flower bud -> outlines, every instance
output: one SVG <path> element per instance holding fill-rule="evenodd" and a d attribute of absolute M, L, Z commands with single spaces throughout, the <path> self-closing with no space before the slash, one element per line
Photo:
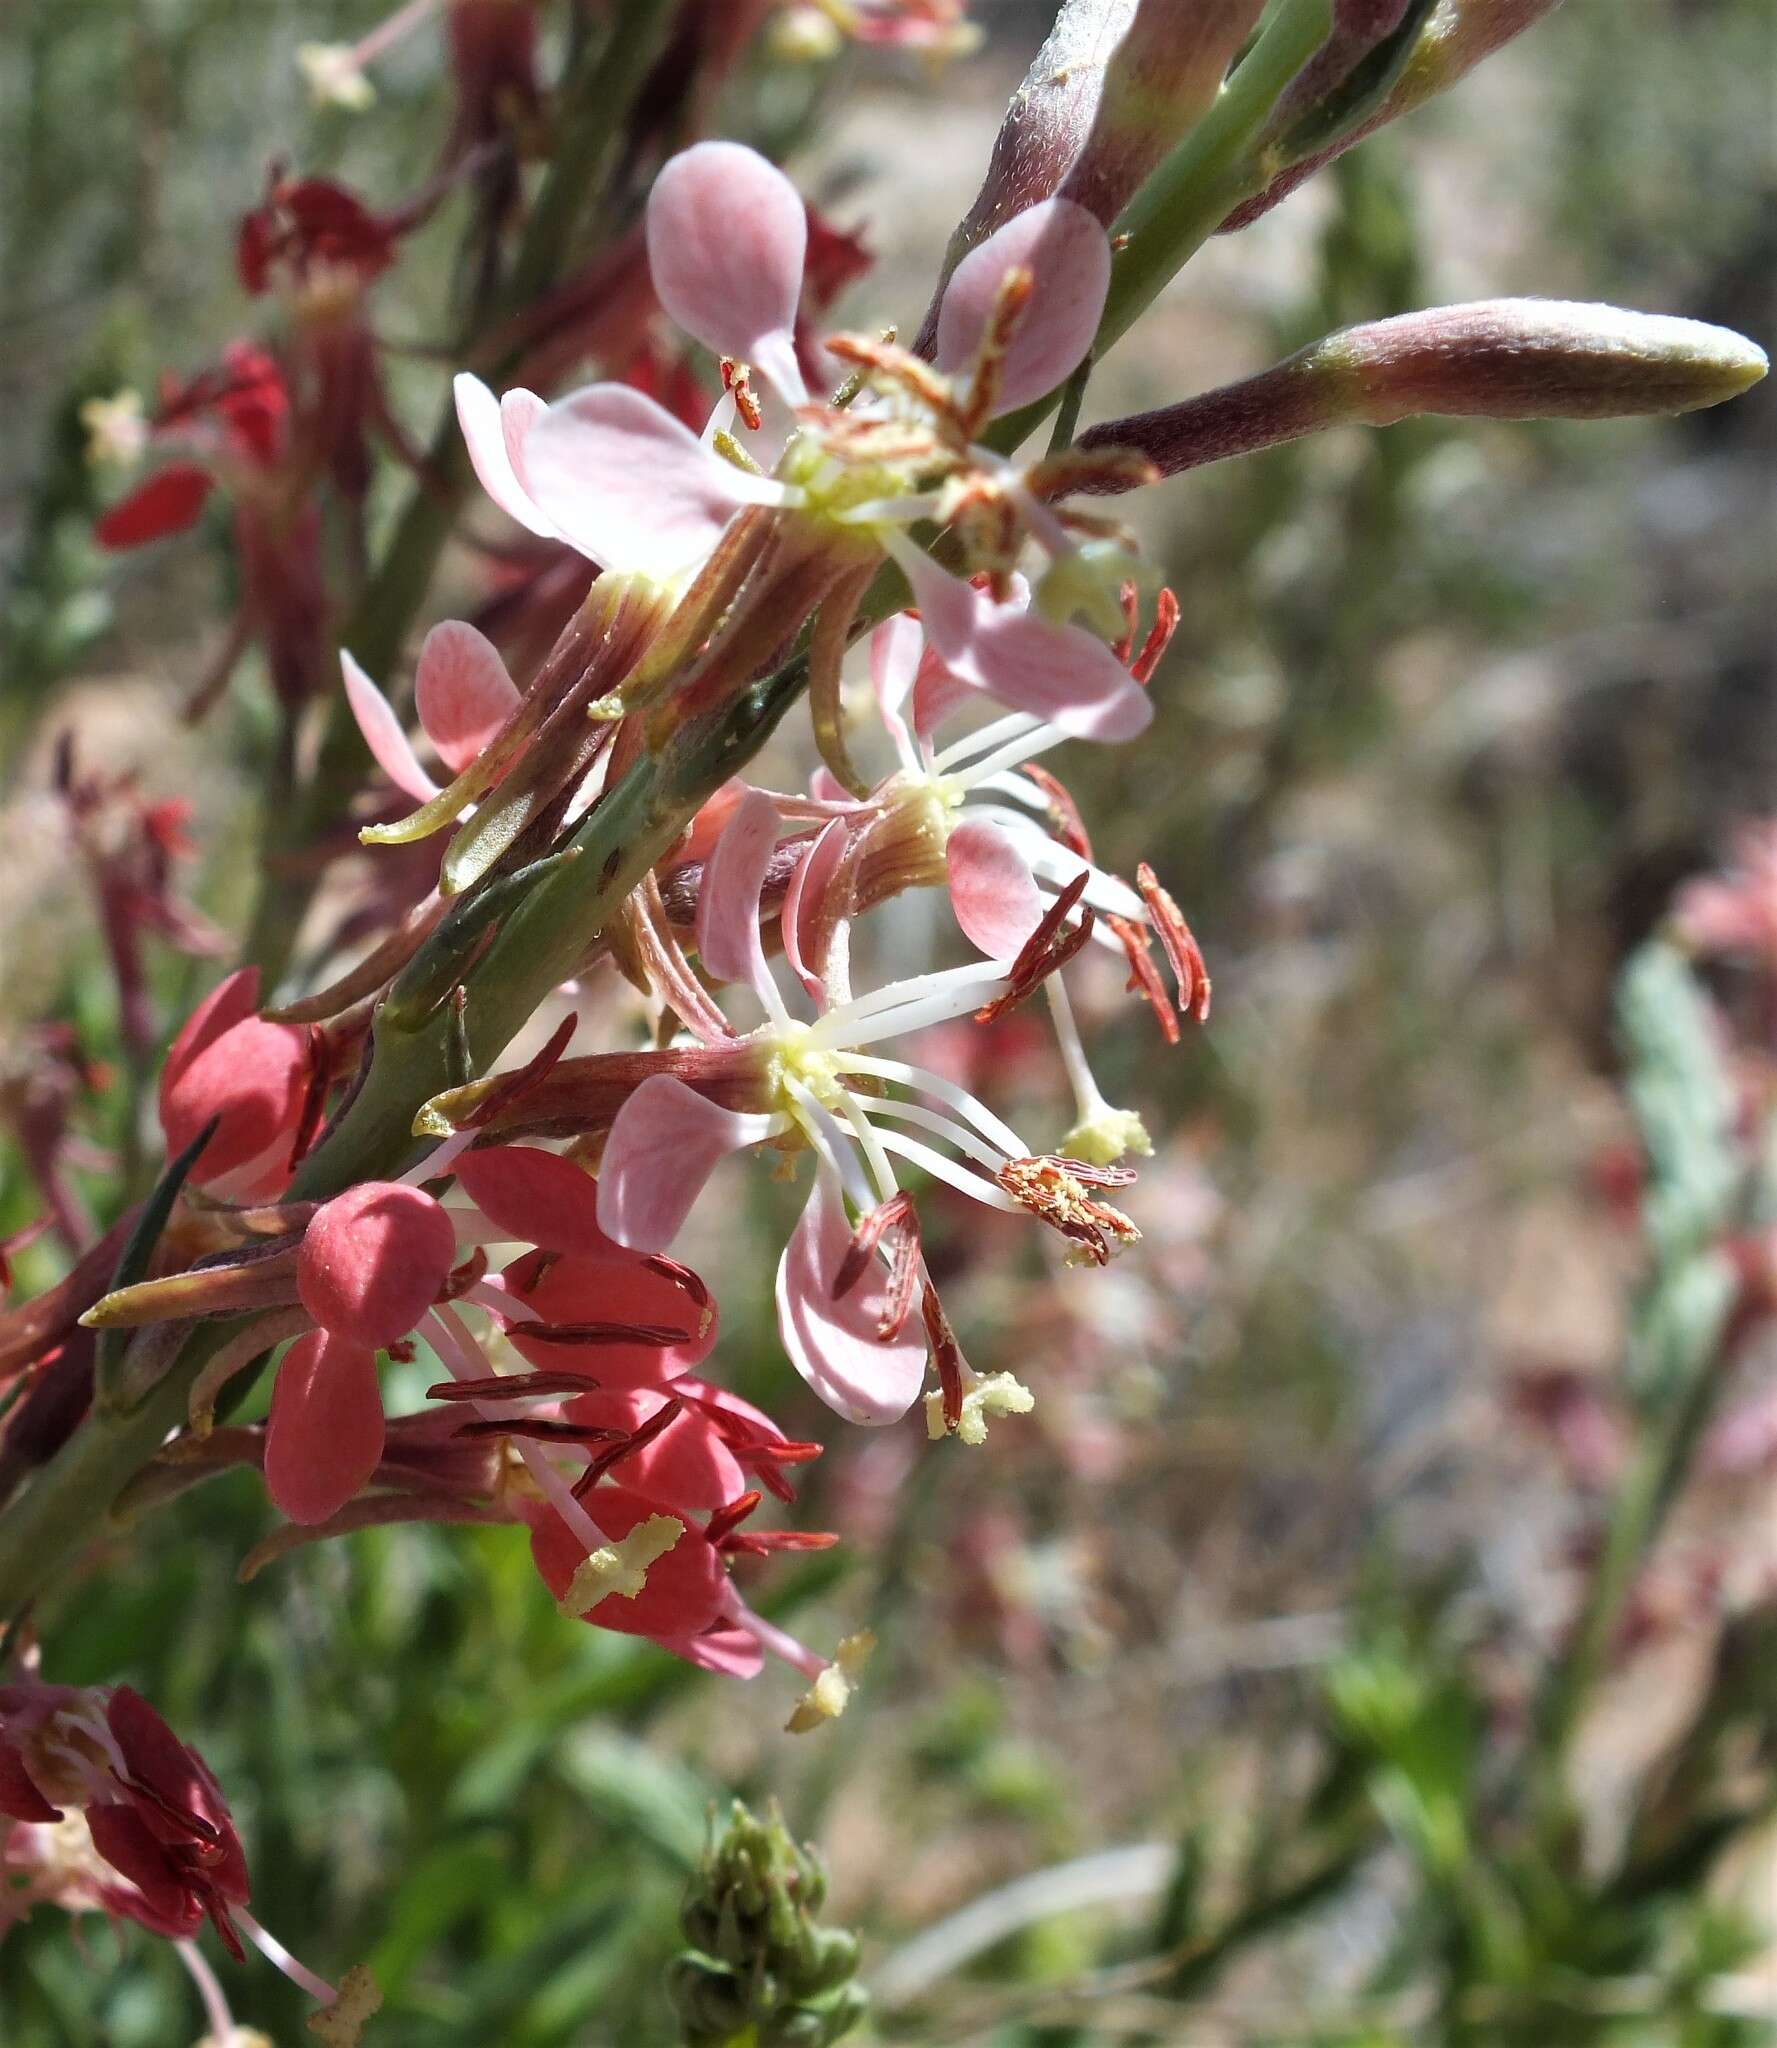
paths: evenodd
<path fill-rule="evenodd" d="M 856 1937 L 844 1930 L 821 1927 L 814 1917 L 824 1897 L 825 1877 L 811 1851 L 797 1847 L 775 1815 L 763 1823 L 736 1801 L 723 1834 L 707 1848 L 681 1908 L 681 1922 L 694 1950 L 675 1959 L 669 1978 L 670 1993 L 693 2048 L 746 2038 L 787 2048 L 824 2048 L 854 2027 L 863 2011 L 863 1995 L 852 1983 L 858 1960 Z"/>
<path fill-rule="evenodd" d="M 1266 372 L 1172 407 L 1095 427 L 1080 440 L 1081 448 L 1117 447 L 1142 453 L 1165 475 L 1277 445 L 1341 424 L 1387 425 L 1417 415 L 1529 418 L 1598 418 L 1677 414 L 1723 402 L 1747 390 L 1767 373 L 1766 355 L 1744 336 L 1693 320 L 1555 300 L 1502 299 L 1416 312 L 1334 333 Z"/>
<path fill-rule="evenodd" d="M 1312 346 L 1300 359 L 1335 395 L 1335 414 L 1383 425 L 1418 414 L 1504 418 L 1599 418 L 1680 413 L 1721 403 L 1743 392 L 1766 375 L 1767 358 L 1754 344 L 1730 330 L 1683 318 L 1639 313 L 1602 305 L 1535 299 L 1505 299 L 1426 311 L 1351 329 Z"/>

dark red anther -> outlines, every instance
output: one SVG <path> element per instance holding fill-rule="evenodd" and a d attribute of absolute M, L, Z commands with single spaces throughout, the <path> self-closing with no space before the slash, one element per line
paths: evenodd
<path fill-rule="evenodd" d="M 450 1402 L 520 1400 L 534 1398 L 566 1398 L 584 1394 L 592 1384 L 585 1375 L 567 1371 L 539 1370 L 521 1374 L 495 1375 L 472 1379 L 444 1381 L 427 1388 L 428 1398 Z"/>
<path fill-rule="evenodd" d="M 743 1494 L 711 1514 L 705 1528 L 706 1540 L 715 1545 L 720 1545 L 761 1503 L 764 1495 L 755 1488 Z"/>
<path fill-rule="evenodd" d="M 1090 937 L 1094 921 L 1093 912 L 1084 910 L 1078 924 L 1069 930 L 1065 921 L 1079 903 L 1090 878 L 1084 871 L 1063 888 L 1012 963 L 1009 972 L 1009 986 L 1003 994 L 974 1014 L 977 1022 L 988 1023 L 1009 1012 L 1029 996 L 1042 982 L 1072 959 Z"/>
<path fill-rule="evenodd" d="M 573 1423 L 552 1418 L 515 1416 L 510 1418 L 478 1418 L 459 1424 L 456 1434 L 459 1438 L 474 1439 L 514 1437 L 542 1442 L 584 1446 L 621 1437 L 623 1433 L 609 1428 Z"/>
<path fill-rule="evenodd" d="M 1092 857 L 1091 843 L 1082 817 L 1074 800 L 1059 779 L 1039 763 L 1025 763 L 1022 772 L 1040 787 L 1048 800 L 1051 829 L 1059 840 L 1083 859 L 1090 861 Z"/>
<path fill-rule="evenodd" d="M 1203 954 L 1175 902 L 1159 883 L 1151 868 L 1144 862 L 1136 870 L 1137 885 L 1178 984 L 1178 1009 L 1203 1024 L 1208 1018 L 1211 996 L 1211 983 Z"/>
<path fill-rule="evenodd" d="M 878 1336 L 886 1343 L 898 1336 L 912 1310 L 919 1274 L 920 1234 L 912 1197 L 903 1189 L 859 1218 L 850 1247 L 841 1261 L 831 1289 L 835 1300 L 852 1291 L 864 1278 L 874 1254 L 885 1238 L 891 1239 L 889 1272 L 884 1308 L 878 1323 Z"/>
<path fill-rule="evenodd" d="M 946 1430 L 954 1432 L 960 1424 L 963 1411 L 963 1359 L 960 1346 L 934 1287 L 927 1281 L 922 1290 L 922 1316 L 939 1379 Z"/>
<path fill-rule="evenodd" d="M 577 1025 L 577 1017 L 571 1014 L 564 1017 L 545 1045 L 522 1067 L 500 1080 L 464 1119 L 461 1128 L 483 1128 L 545 1079 L 562 1057 Z"/>
<path fill-rule="evenodd" d="M 1170 643 L 1179 622 L 1180 610 L 1178 599 L 1170 587 L 1164 587 L 1157 596 L 1154 622 L 1140 652 L 1129 666 L 1135 680 L 1145 685 L 1150 679 Z"/>
<path fill-rule="evenodd" d="M 758 399 L 751 387 L 749 367 L 729 357 L 722 357 L 719 367 L 724 391 L 734 398 L 738 415 L 750 430 L 758 431 L 763 423 L 763 413 Z"/>
<path fill-rule="evenodd" d="M 308 1026 L 308 1076 L 292 1142 L 287 1169 L 293 1173 L 311 1148 L 321 1126 L 334 1063 L 334 1047 L 325 1029 L 316 1023 Z"/>
<path fill-rule="evenodd" d="M 1152 957 L 1148 929 L 1136 920 L 1110 914 L 1106 921 L 1123 947 L 1131 969 L 1125 992 L 1139 992 L 1149 1004 L 1169 1045 L 1180 1042 L 1180 1028 L 1162 979 Z"/>
<path fill-rule="evenodd" d="M 526 1321 L 516 1327 L 524 1339 L 564 1345 L 597 1348 L 639 1344 L 667 1348 L 692 1342 L 694 1332 L 665 1326 L 608 1322 L 560 1323 Z"/>
<path fill-rule="evenodd" d="M 622 1439 L 590 1462 L 587 1472 L 573 1488 L 578 1498 L 617 1464 L 654 1440 L 680 1415 L 684 1405 L 678 1398 L 669 1398 L 655 1413 L 633 1431 L 617 1433 Z"/>

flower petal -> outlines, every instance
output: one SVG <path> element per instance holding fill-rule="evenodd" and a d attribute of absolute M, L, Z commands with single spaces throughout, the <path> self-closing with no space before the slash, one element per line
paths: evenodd
<path fill-rule="evenodd" d="M 902 612 L 884 622 L 871 634 L 869 657 L 870 676 L 879 714 L 898 750 L 905 758 L 913 752 L 902 708 L 915 684 L 925 643 L 917 620 Z"/>
<path fill-rule="evenodd" d="M 197 521 L 213 483 L 210 472 L 196 463 L 172 463 L 156 472 L 95 522 L 94 537 L 102 547 L 112 550 L 128 549 L 187 530 Z"/>
<path fill-rule="evenodd" d="M 159 1080 L 159 1103 L 164 1122 L 169 1093 L 179 1074 L 208 1046 L 239 1022 L 257 1013 L 260 976 L 257 968 L 242 968 L 227 976 L 190 1013 L 168 1051 Z"/>
<path fill-rule="evenodd" d="M 601 566 L 670 580 L 695 566 L 709 553 L 737 507 L 747 503 L 781 503 L 784 488 L 768 478 L 753 476 L 706 448 L 691 431 L 647 396 L 623 384 L 598 384 L 551 405 L 530 430 L 523 444 L 524 474 L 537 506 L 571 545 Z"/>
<path fill-rule="evenodd" d="M 182 1063 L 161 1098 L 161 1119 L 169 1153 L 177 1153 L 194 1141 L 213 1116 L 221 1120 L 193 1169 L 193 1180 L 204 1186 L 257 1159 L 294 1131 L 307 1079 L 309 1059 L 307 1035 L 297 1028 L 250 1016 L 236 1023 Z"/>
<path fill-rule="evenodd" d="M 1067 379 L 1089 352 L 1102 313 L 1110 276 L 1110 247 L 1103 229 L 1091 214 L 1070 200 L 1048 199 L 1009 220 L 963 259 L 946 289 L 939 316 L 936 357 L 939 369 L 952 374 L 968 370 L 991 319 L 1004 275 L 1015 266 L 1032 271 L 1036 286 L 1006 354 L 997 410 L 1005 413 L 1044 396 Z"/>
<path fill-rule="evenodd" d="M 611 1473 L 619 1482 L 675 1509 L 712 1510 L 726 1505 L 748 1490 L 744 1473 L 709 1415 L 698 1406 L 685 1403 L 648 1442 L 618 1460 Z M 603 1387 L 573 1399 L 566 1408 L 567 1419 L 586 1426 L 615 1428 L 632 1433 L 659 1414 L 677 1388 L 624 1390 Z"/>
<path fill-rule="evenodd" d="M 426 773 L 387 699 L 350 652 L 342 649 L 339 657 L 349 708 L 371 755 L 399 790 L 423 803 L 439 793 L 437 783 Z"/>
<path fill-rule="evenodd" d="M 356 1346 L 375 1350 L 406 1336 L 441 1291 L 455 1261 L 456 1241 L 451 1219 L 440 1203 L 420 1189 L 395 1182 L 362 1182 L 323 1204 L 310 1222 L 297 1259 L 298 1290 L 304 1307 L 322 1328 Z"/>
<path fill-rule="evenodd" d="M 698 893 L 696 933 L 699 956 L 706 973 L 721 982 L 743 982 L 769 1003 L 771 986 L 759 932 L 760 900 L 780 824 L 778 809 L 767 792 L 750 788 L 734 810 L 705 864 Z"/>
<path fill-rule="evenodd" d="M 265 1439 L 265 1481 L 273 1501 L 291 1521 L 307 1525 L 326 1521 L 368 1483 L 381 1458 L 386 1430 L 374 1353 L 321 1331 L 294 1342 L 281 1361 L 274 1386 Z"/>
<path fill-rule="evenodd" d="M 1029 863 L 1010 836 L 992 823 L 966 818 L 953 829 L 945 850 L 949 892 L 954 913 L 965 935 L 992 960 L 1013 960 L 1041 921 L 1045 909 Z"/>
<path fill-rule="evenodd" d="M 416 708 L 427 737 L 455 774 L 467 767 L 497 733 L 519 701 L 519 693 L 494 645 L 474 627 L 463 621 L 446 621 L 432 628 L 422 645 L 415 673 Z"/>
<path fill-rule="evenodd" d="M 598 1201 L 599 1224 L 619 1243 L 641 1251 L 663 1250 L 677 1233 L 710 1172 L 724 1155 L 760 1141 L 772 1131 L 773 1118 L 721 1109 L 672 1076 L 659 1074 L 646 1078 L 625 1101 L 613 1123 L 601 1165 Z"/>
<path fill-rule="evenodd" d="M 948 668 L 1013 709 L 1033 714 L 1071 735 L 1113 741 L 1132 739 L 1150 723 L 1153 709 L 1148 694 L 1103 642 L 1078 626 L 1054 624 L 1032 611 L 995 603 L 989 596 L 946 572 L 916 547 L 895 547 L 894 554 L 913 586 L 928 639 Z"/>
<path fill-rule="evenodd" d="M 457 1160 L 454 1169 L 460 1186 L 486 1219 L 516 1242 L 559 1253 L 605 1255 L 618 1249 L 598 1224 L 598 1182 L 571 1160 L 535 1147 L 504 1146 L 468 1151 Z"/>
<path fill-rule="evenodd" d="M 626 1340 L 588 1345 L 527 1334 L 526 1323 L 509 1316 L 507 1333 L 515 1349 L 537 1368 L 578 1373 L 604 1390 L 659 1389 L 701 1365 L 716 1341 L 718 1322 L 714 1301 L 693 1274 L 674 1262 L 615 1248 L 606 1256 L 567 1255 L 554 1261 L 532 1280 L 523 1267 L 508 1269 L 507 1286 L 513 1306 L 548 1324 L 617 1324 L 683 1333 L 679 1341 Z"/>
<path fill-rule="evenodd" d="M 685 1524 L 676 1542 L 647 1567 L 645 1582 L 634 1598 L 611 1593 L 580 1617 L 602 1627 L 645 1636 L 676 1639 L 697 1635 L 717 1620 L 727 1579 L 719 1554 L 695 1527 Z M 558 1600 L 566 1595 L 588 1549 L 553 1509 L 546 1509 L 533 1523 L 532 1550 L 537 1569 Z M 666 1510 L 664 1505 L 615 1486 L 600 1486 L 584 1503 L 601 1533 L 618 1542 L 651 1517 Z"/>
<path fill-rule="evenodd" d="M 791 1361 L 817 1395 L 838 1414 L 855 1423 L 879 1426 L 901 1418 L 919 1397 L 926 1375 L 927 1347 L 917 1321 L 886 1342 L 876 1332 L 885 1301 L 884 1274 L 877 1262 L 863 1280 L 835 1300 L 834 1283 L 853 1237 L 838 1179 L 824 1166 L 819 1170 L 802 1216 L 779 1262 L 776 1291 L 780 1335 Z"/>
<path fill-rule="evenodd" d="M 662 306 L 681 327 L 719 355 L 733 356 L 756 366 L 792 405 L 807 398 L 791 340 L 801 293 L 808 223 L 803 201 L 788 178 L 751 149 L 732 142 L 709 140 L 673 156 L 657 177 L 647 205 L 647 241 L 650 269 Z"/>
<path fill-rule="evenodd" d="M 780 909 L 780 929 L 785 956 L 817 1005 L 825 1000 L 825 984 L 810 956 L 825 896 L 835 880 L 850 838 L 851 821 L 843 817 L 831 820 L 811 843 L 794 870 Z"/>
<path fill-rule="evenodd" d="M 555 527 L 538 509 L 518 476 L 503 416 L 505 405 L 478 378 L 463 372 L 454 379 L 453 388 L 457 414 L 472 467 L 484 490 L 504 512 L 527 530 L 546 539 L 562 538 Z M 541 410 L 542 402 L 526 391 L 507 392 L 505 406 L 517 401 L 514 419 L 520 418 L 527 405 Z"/>

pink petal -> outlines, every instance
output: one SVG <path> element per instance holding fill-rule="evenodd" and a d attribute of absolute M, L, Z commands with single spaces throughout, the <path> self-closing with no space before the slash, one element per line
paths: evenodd
<path fill-rule="evenodd" d="M 456 1258 L 456 1236 L 449 1215 L 435 1199 L 420 1189 L 399 1183 L 364 1182 L 321 1205 L 310 1223 L 297 1258 L 298 1289 L 304 1307 L 322 1328 L 356 1346 L 374 1351 L 405 1337 L 442 1290 Z"/>
<path fill-rule="evenodd" d="M 824 984 L 810 957 L 810 949 L 826 896 L 838 872 L 850 837 L 850 820 L 839 817 L 829 822 L 812 842 L 794 869 L 780 911 L 780 929 L 785 957 L 817 1004 L 825 1000 Z"/>
<path fill-rule="evenodd" d="M 887 1424 L 905 1414 L 920 1394 L 926 1376 L 927 1348 L 917 1316 L 897 1336 L 885 1343 L 876 1333 L 883 1306 L 885 1272 L 875 1260 L 867 1276 L 837 1301 L 832 1286 L 853 1237 L 837 1178 L 822 1166 L 798 1224 L 779 1262 L 776 1291 L 780 1335 L 792 1363 L 823 1402 L 848 1420 L 865 1425 Z"/>
<path fill-rule="evenodd" d="M 699 956 L 705 971 L 718 982 L 743 982 L 762 995 L 771 987 L 759 931 L 760 899 L 780 824 L 778 809 L 767 792 L 750 788 L 734 811 L 705 864 L 698 895 L 696 933 Z"/>
<path fill-rule="evenodd" d="M 731 141 L 702 142 L 670 159 L 657 177 L 647 205 L 647 245 L 652 278 L 662 306 L 677 323 L 716 354 L 736 357 L 757 366 L 791 405 L 807 399 L 792 341 L 802 282 L 807 236 L 805 205 L 789 179 L 755 152 Z"/>
<path fill-rule="evenodd" d="M 996 603 L 987 595 L 948 573 L 915 548 L 894 551 L 917 596 L 927 638 L 946 665 L 1011 708 L 1038 716 L 1070 735 L 1113 741 L 1132 739 L 1150 723 L 1153 707 L 1148 695 L 1105 644 L 1078 626 L 1055 624 L 1030 611 Z"/>
<path fill-rule="evenodd" d="M 485 1219 L 514 1240 L 559 1253 L 605 1255 L 617 1249 L 597 1222 L 598 1182 L 572 1161 L 532 1146 L 504 1146 L 471 1151 L 461 1156 L 454 1167 L 459 1184 Z"/>
<path fill-rule="evenodd" d="M 318 1331 L 290 1346 L 278 1368 L 267 1425 L 264 1470 L 267 1488 L 275 1504 L 293 1523 L 314 1524 L 328 1520 L 368 1483 L 382 1456 L 385 1426 L 374 1353 Z"/>
<path fill-rule="evenodd" d="M 951 375 L 970 368 L 993 311 L 1003 277 L 1014 266 L 1030 269 L 1036 286 L 1006 356 L 997 411 L 1007 412 L 1042 397 L 1066 380 L 1090 351 L 1103 308 L 1110 277 L 1110 247 L 1102 226 L 1083 208 L 1065 199 L 1048 199 L 1012 218 L 965 257 L 952 276 L 939 311 L 937 366 Z"/>
<path fill-rule="evenodd" d="M 528 1325 L 513 1313 L 505 1319 L 512 1347 L 538 1368 L 572 1371 L 603 1390 L 659 1389 L 701 1365 L 717 1340 L 718 1320 L 713 1300 L 694 1275 L 676 1262 L 616 1248 L 603 1256 L 569 1254 L 554 1261 L 536 1276 L 508 1268 L 508 1287 L 515 1312 L 520 1307 L 547 1324 L 616 1324 L 684 1334 L 666 1340 L 628 1339 L 585 1346 L 527 1333 Z"/>
<path fill-rule="evenodd" d="M 348 650 L 342 650 L 339 658 L 349 707 L 372 756 L 400 791 L 422 803 L 438 793 L 438 784 L 425 772 L 387 699 Z"/>
<path fill-rule="evenodd" d="M 644 1080 L 624 1103 L 613 1123 L 602 1161 L 598 1200 L 598 1221 L 616 1242 L 644 1252 L 663 1250 L 676 1235 L 709 1174 L 724 1155 L 757 1142 L 772 1128 L 769 1116 L 726 1111 L 670 1075 L 656 1074 Z"/>
<path fill-rule="evenodd" d="M 646 1443 L 611 1467 L 614 1479 L 678 1510 L 709 1510 L 723 1507 L 747 1491 L 747 1479 L 710 1417 L 698 1407 L 687 1403 Z M 680 1385 L 660 1390 L 650 1388 L 623 1390 L 604 1387 L 572 1400 L 565 1411 L 569 1420 L 585 1426 L 611 1427 L 632 1433 L 643 1423 L 655 1418 Z"/>
<path fill-rule="evenodd" d="M 519 477 L 503 419 L 503 405 L 482 382 L 466 372 L 454 379 L 453 388 L 458 418 L 474 473 L 491 499 L 516 522 L 541 538 L 560 539 L 557 529 L 537 508 Z M 522 418 L 527 405 L 541 409 L 542 402 L 528 392 L 514 391 L 506 395 L 507 404 L 518 400 L 515 423 Z"/>
<path fill-rule="evenodd" d="M 422 645 L 415 674 L 416 709 L 426 734 L 453 772 L 459 773 L 475 759 L 503 725 L 520 697 L 494 644 L 467 622 L 447 621 L 432 628 Z"/>
<path fill-rule="evenodd" d="M 720 1555 L 695 1527 L 687 1524 L 675 1544 L 648 1567 L 642 1591 L 632 1598 L 612 1594 L 599 1601 L 581 1617 L 601 1627 L 670 1640 L 696 1635 L 718 1619 L 727 1578 Z M 533 1523 L 532 1552 L 540 1574 L 558 1599 L 564 1596 L 588 1549 L 552 1509 L 547 1509 Z M 666 1505 L 614 1485 L 596 1488 L 585 1504 L 603 1536 L 619 1541 L 652 1515 L 671 1511 Z"/>
<path fill-rule="evenodd" d="M 688 1637 L 656 1636 L 654 1640 L 658 1647 L 680 1657 L 707 1672 L 746 1680 L 757 1676 L 763 1665 L 763 1652 L 756 1636 L 738 1626 L 722 1625 Z"/>
<path fill-rule="evenodd" d="M 169 1093 L 181 1072 L 207 1047 L 236 1024 L 256 1014 L 260 980 L 258 968 L 242 968 L 228 976 L 194 1007 L 169 1048 L 159 1082 L 159 1102 L 164 1123 Z"/>
<path fill-rule="evenodd" d="M 1013 960 L 1042 919 L 1045 907 L 1028 863 L 1009 835 L 988 821 L 966 819 L 953 829 L 946 847 L 949 895 L 959 924 L 966 936 L 992 960 Z"/>
<path fill-rule="evenodd" d="M 918 675 L 924 643 L 918 622 L 903 612 L 884 622 L 871 634 L 869 660 L 871 680 L 881 718 L 898 747 L 910 750 L 911 743 L 902 710 Z"/>
<path fill-rule="evenodd" d="M 213 1116 L 221 1119 L 194 1167 L 194 1179 L 202 1186 L 243 1168 L 294 1134 L 308 1077 L 309 1055 L 307 1035 L 298 1028 L 247 1016 L 183 1061 L 163 1092 L 160 1116 L 169 1154 L 179 1152 L 193 1142 Z"/>
<path fill-rule="evenodd" d="M 528 433 L 523 448 L 525 477 L 537 505 L 572 546 L 602 566 L 670 579 L 703 560 L 740 504 L 781 502 L 784 487 L 767 478 L 752 476 L 706 448 L 688 428 L 648 397 L 626 385 L 603 384 L 588 387 L 550 406 Z"/>

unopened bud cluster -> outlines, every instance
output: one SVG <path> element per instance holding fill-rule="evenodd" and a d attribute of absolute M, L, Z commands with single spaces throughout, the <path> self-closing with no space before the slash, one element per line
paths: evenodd
<path fill-rule="evenodd" d="M 866 1996 L 852 1980 L 857 1966 L 857 1938 L 843 1929 L 821 1926 L 817 1917 L 825 1897 L 825 1875 L 812 1850 L 794 1843 L 776 1814 L 762 1822 L 737 1800 L 724 1829 L 707 1848 L 682 1906 L 682 1927 L 692 1948 L 675 1959 L 669 1981 L 687 2048 L 724 2048 L 742 2038 L 762 2048 L 826 2048 L 856 2026 L 865 2010 Z"/>

